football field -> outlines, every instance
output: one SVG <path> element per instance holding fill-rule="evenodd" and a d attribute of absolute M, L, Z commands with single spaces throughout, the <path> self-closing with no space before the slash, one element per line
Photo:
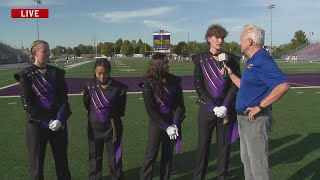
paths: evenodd
<path fill-rule="evenodd" d="M 320 142 L 320 117 L 318 113 L 320 101 L 320 63 L 290 63 L 280 62 L 279 66 L 286 73 L 293 88 L 279 101 L 273 105 L 274 122 L 270 136 L 270 156 L 271 178 L 276 180 L 289 179 L 298 180 L 305 179 L 320 180 Z M 0 142 L 1 151 L 0 156 L 0 180 L 20 180 L 28 179 L 28 161 L 25 130 L 25 113 L 21 105 L 18 85 L 11 85 L 16 83 L 12 75 L 20 69 L 0 70 L 0 117 L 1 121 Z M 129 90 L 126 109 L 126 115 L 123 119 L 124 128 L 123 141 L 123 166 L 125 179 L 132 180 L 139 179 L 139 172 L 142 165 L 147 139 L 147 126 L 148 120 L 140 91 L 135 85 L 144 74 L 148 65 L 148 60 L 138 59 L 113 59 L 111 75 L 129 85 Z M 82 102 L 81 89 L 86 79 L 93 77 L 93 62 L 65 70 L 70 94 L 69 99 L 73 113 L 68 122 L 69 135 L 68 156 L 72 179 L 79 180 L 87 180 L 88 160 L 87 129 L 86 113 Z M 183 124 L 183 144 L 180 152 L 173 157 L 171 179 L 182 180 L 192 179 L 197 141 L 197 118 L 198 106 L 196 105 L 197 95 L 193 90 L 193 84 L 192 80 L 193 66 L 192 62 L 170 62 L 170 69 L 171 73 L 182 76 L 186 109 L 186 118 Z M 231 180 L 243 179 L 243 168 L 240 158 L 239 139 L 232 146 L 230 169 Z M 214 132 L 211 144 L 211 150 L 208 171 L 206 179 L 214 179 L 216 174 L 216 136 Z M 50 147 L 48 143 L 45 164 L 45 179 L 52 180 L 56 179 L 54 163 Z M 106 151 L 104 155 L 103 172 L 105 179 L 109 179 L 108 175 Z M 159 161 L 157 161 L 154 173 L 155 179 L 159 179 Z M 61 69 L 66 65 L 60 64 Z M 243 70 L 244 65 L 240 66 Z"/>

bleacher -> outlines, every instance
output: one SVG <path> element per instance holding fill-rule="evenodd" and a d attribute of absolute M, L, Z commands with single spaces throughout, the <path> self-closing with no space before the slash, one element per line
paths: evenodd
<path fill-rule="evenodd" d="M 287 60 L 290 61 L 320 61 L 320 43 L 318 42 L 314 43 L 311 43 L 303 48 L 291 53 L 287 56 Z"/>
<path fill-rule="evenodd" d="M 16 49 L 2 42 L 0 42 L 0 64 L 11 64 L 15 63 L 28 62 L 30 55 L 30 54 L 27 50 L 23 49 Z"/>

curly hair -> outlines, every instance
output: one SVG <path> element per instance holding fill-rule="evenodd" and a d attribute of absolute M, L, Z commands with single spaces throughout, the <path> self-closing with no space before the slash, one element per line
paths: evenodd
<path fill-rule="evenodd" d="M 218 24 L 211 24 L 213 25 L 209 26 L 205 35 L 205 39 L 208 44 L 208 38 L 214 36 L 216 36 L 218 38 L 224 38 L 228 35 L 228 31 L 225 28 Z"/>
<path fill-rule="evenodd" d="M 161 53 L 157 53 L 153 55 L 149 67 L 145 76 L 146 80 L 150 85 L 156 96 L 157 96 L 161 99 L 165 98 L 164 97 L 165 92 L 164 91 L 164 82 L 163 82 L 165 75 L 162 68 L 165 63 L 163 60 L 166 59 L 166 55 Z"/>

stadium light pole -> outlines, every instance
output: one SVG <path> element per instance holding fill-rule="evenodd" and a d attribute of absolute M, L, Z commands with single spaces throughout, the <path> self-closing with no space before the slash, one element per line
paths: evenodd
<path fill-rule="evenodd" d="M 39 18 L 37 18 L 37 36 L 39 41 L 39 20 L 38 22 Z M 38 5 L 43 3 L 42 2 L 41 0 L 34 0 L 37 4 L 37 8 L 38 10 Z"/>
<path fill-rule="evenodd" d="M 270 9 L 271 19 L 271 26 L 270 31 L 271 35 L 270 44 L 270 52 L 271 56 L 273 52 L 272 39 L 272 9 L 276 7 L 275 6 L 274 4 L 270 5 L 266 8 Z"/>

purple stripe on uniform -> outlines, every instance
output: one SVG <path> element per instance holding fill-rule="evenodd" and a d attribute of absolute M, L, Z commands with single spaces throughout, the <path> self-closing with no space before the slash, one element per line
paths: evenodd
<path fill-rule="evenodd" d="M 238 129 L 238 125 L 237 121 L 231 120 L 229 118 L 228 123 L 228 144 L 232 144 L 233 143 L 237 140 L 239 136 Z"/>
<path fill-rule="evenodd" d="M 106 104 L 109 104 L 109 102 L 104 94 L 101 89 L 102 88 L 99 88 L 100 92 L 101 95 L 103 99 Z"/>
<path fill-rule="evenodd" d="M 39 90 L 43 89 L 44 91 L 48 92 L 48 91 L 42 83 L 42 82 L 39 81 L 39 77 L 40 79 L 39 75 L 37 78 L 37 75 L 31 75 L 34 77 L 32 79 L 37 81 L 33 83 L 36 85 L 37 85 L 37 87 Z"/>
<path fill-rule="evenodd" d="M 116 165 L 118 163 L 121 158 L 122 154 L 122 136 L 119 141 L 118 139 L 115 146 L 117 147 L 115 147 L 116 151 Z"/>
<path fill-rule="evenodd" d="M 96 102 L 100 103 L 96 105 L 101 105 L 97 107 L 104 107 L 104 103 L 103 105 L 102 102 L 101 102 L 99 97 L 96 91 L 93 90 L 94 95 L 93 93 L 93 95 L 96 101 Z"/>
<path fill-rule="evenodd" d="M 181 137 L 182 135 L 181 132 L 179 138 L 178 136 L 175 142 L 176 152 L 177 154 L 179 152 L 182 144 L 182 138 Z"/>
<path fill-rule="evenodd" d="M 174 117 L 173 119 L 173 123 L 177 126 L 181 124 L 177 124 L 179 123 L 179 118 L 178 117 Z"/>
<path fill-rule="evenodd" d="M 215 65 L 217 64 L 213 62 L 216 61 L 212 58 L 208 58 L 211 60 L 207 61 L 208 63 L 208 67 L 211 69 L 212 73 L 213 74 L 214 74 L 218 81 L 222 83 L 225 83 L 225 81 L 221 73 L 220 72 L 220 71 L 217 65 Z"/>
<path fill-rule="evenodd" d="M 200 64 L 203 72 L 205 76 L 207 83 L 209 86 L 209 92 L 211 96 L 216 97 L 220 96 L 220 94 L 222 91 L 225 84 L 225 81 L 218 68 L 214 62 L 212 62 L 213 61 L 215 60 L 211 59 L 208 60 L 206 58 L 205 61 L 200 55 L 201 60 Z M 211 85 L 210 87 L 210 82 L 215 88 L 213 89 Z M 215 74 L 217 73 L 213 70 L 214 68 L 217 72 L 218 70 L 218 74 Z M 211 65 L 210 62 L 210 60 L 211 61 Z"/>
<path fill-rule="evenodd" d="M 56 119 L 58 120 L 62 123 L 64 123 L 66 120 L 65 116 L 66 118 L 66 112 L 63 112 L 59 111 L 57 115 L 57 118 Z"/>
<path fill-rule="evenodd" d="M 222 106 L 226 106 L 224 107 L 229 108 L 231 103 L 229 101 L 225 100 L 222 105 Z"/>
<path fill-rule="evenodd" d="M 210 102 L 208 102 L 204 105 L 206 106 L 208 111 L 211 112 L 212 112 L 214 107 L 216 107 L 216 104 L 212 101 Z"/>

